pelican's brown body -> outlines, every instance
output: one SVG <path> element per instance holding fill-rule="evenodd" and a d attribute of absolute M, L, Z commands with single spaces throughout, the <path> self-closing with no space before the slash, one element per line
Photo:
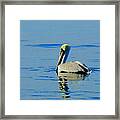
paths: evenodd
<path fill-rule="evenodd" d="M 73 61 L 75 62 L 67 62 L 59 65 L 58 68 L 58 72 L 61 73 L 71 73 L 84 74 L 89 74 L 89 69 L 84 65 L 77 61 Z"/>

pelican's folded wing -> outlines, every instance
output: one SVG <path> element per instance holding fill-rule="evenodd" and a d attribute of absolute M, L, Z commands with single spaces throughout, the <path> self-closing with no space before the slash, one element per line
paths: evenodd
<path fill-rule="evenodd" d="M 58 72 L 64 72 L 71 73 L 84 72 L 83 66 L 82 68 L 77 62 L 67 62 L 63 64 L 60 64 L 58 67 Z"/>

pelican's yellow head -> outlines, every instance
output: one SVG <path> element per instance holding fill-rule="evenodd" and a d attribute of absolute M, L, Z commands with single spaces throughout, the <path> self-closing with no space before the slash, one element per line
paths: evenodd
<path fill-rule="evenodd" d="M 67 44 L 63 44 L 60 49 L 61 50 L 67 51 L 66 50 L 70 49 L 70 46 Z"/>

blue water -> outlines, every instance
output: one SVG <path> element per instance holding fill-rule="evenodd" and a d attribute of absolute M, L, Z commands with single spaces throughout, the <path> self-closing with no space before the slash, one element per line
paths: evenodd
<path fill-rule="evenodd" d="M 21 20 L 20 23 L 20 99 L 23 100 L 62 100 L 66 99 L 71 100 L 100 100 L 100 20 Z M 61 85 L 55 71 L 58 59 L 60 46 L 64 43 L 68 43 L 71 47 L 71 49 L 67 61 L 79 61 L 87 65 L 93 72 L 83 80 L 67 80 L 64 84 L 64 90 L 61 89 Z"/>

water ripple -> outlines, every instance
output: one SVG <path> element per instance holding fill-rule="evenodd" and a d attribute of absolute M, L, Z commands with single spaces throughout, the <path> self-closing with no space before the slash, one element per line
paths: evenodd
<path fill-rule="evenodd" d="M 98 67 L 90 67 L 89 69 L 93 71 L 91 72 L 100 71 L 100 68 Z"/>
<path fill-rule="evenodd" d="M 48 48 L 56 48 L 61 46 L 63 44 L 30 44 L 26 45 L 23 46 L 26 46 L 35 47 Z M 90 44 L 86 45 L 73 45 L 75 46 L 71 45 L 72 48 L 77 48 L 82 47 L 83 48 L 87 48 L 100 47 L 99 45 L 95 45 L 91 44 L 93 45 Z"/>
<path fill-rule="evenodd" d="M 39 69 L 30 69 L 32 70 L 28 70 L 31 71 L 39 71 Z"/>
<path fill-rule="evenodd" d="M 47 78 L 37 78 L 34 80 L 38 80 L 39 82 L 39 80 L 43 81 L 44 80 L 57 81 L 57 79 Z"/>
<path fill-rule="evenodd" d="M 63 44 L 28 44 L 30 45 L 26 45 L 24 46 L 37 47 L 48 48 L 52 48 L 59 47 Z"/>

